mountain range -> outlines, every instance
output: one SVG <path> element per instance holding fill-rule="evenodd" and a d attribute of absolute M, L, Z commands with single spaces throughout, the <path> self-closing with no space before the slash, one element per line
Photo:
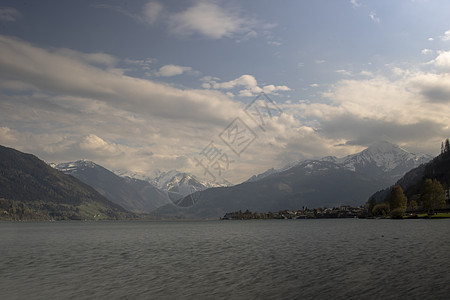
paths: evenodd
<path fill-rule="evenodd" d="M 83 160 L 72 162 L 68 162 L 50 165 L 60 171 L 73 176 L 95 188 L 102 195 L 132 212 L 139 213 L 149 213 L 162 206 L 170 203 L 174 203 L 188 195 L 198 191 L 202 191 L 208 188 L 220 186 L 222 185 L 202 180 L 190 174 L 173 170 L 166 172 L 155 172 L 157 176 L 153 178 L 147 175 L 123 170 L 110 171 L 103 167 L 91 161 Z"/>
<path fill-rule="evenodd" d="M 201 179 L 189 173 L 172 170 L 166 172 L 158 170 L 154 171 L 152 175 L 144 174 L 136 172 L 124 170 L 112 170 L 116 175 L 127 178 L 133 178 L 143 180 L 148 182 L 161 190 L 169 192 L 173 194 L 178 194 L 178 199 L 197 191 L 201 191 L 209 188 L 227 186 L 233 185 L 225 179 L 219 182 L 214 182 Z"/>
<path fill-rule="evenodd" d="M 253 176 L 244 183 L 229 187 L 211 188 L 201 192 L 197 192 L 178 201 L 177 205 L 169 204 L 159 208 L 154 213 L 158 215 L 181 215 L 190 217 L 209 218 L 214 218 L 222 215 L 226 212 L 248 209 L 252 211 L 276 211 L 286 209 L 298 209 L 304 206 L 311 207 L 330 207 L 342 205 L 361 205 L 376 191 L 391 185 L 406 172 L 430 160 L 432 157 L 428 155 L 416 155 L 388 142 L 376 142 L 361 152 L 341 158 L 329 157 L 316 160 L 307 160 L 291 164 L 287 167 L 278 170 L 272 169 L 258 175 Z"/>
<path fill-rule="evenodd" d="M 133 175 L 142 179 L 132 177 L 132 173 L 121 171 L 112 172 L 93 162 L 84 160 L 50 165 L 61 172 L 54 170 L 35 157 L 3 146 L 1 154 L 4 160 L 0 166 L 0 178 L 1 186 L 0 201 L 11 208 L 11 201 L 18 201 L 36 210 L 36 203 L 42 206 L 44 202 L 72 205 L 73 210 L 82 208 L 83 201 L 99 203 L 113 206 L 100 210 L 111 212 L 108 217 L 117 217 L 113 212 L 125 213 L 124 209 L 136 213 L 151 213 L 156 216 L 194 218 L 217 218 L 227 212 L 247 209 L 261 212 L 310 207 L 349 205 L 355 206 L 363 204 L 371 194 L 393 184 L 406 172 L 430 160 L 432 156 L 424 155 L 416 155 L 387 142 L 378 142 L 359 153 L 340 158 L 330 156 L 315 160 L 306 160 L 292 163 L 280 169 L 270 169 L 263 173 L 253 176 L 243 183 L 233 186 L 226 182 L 214 183 L 203 181 L 190 174 L 176 171 L 158 172 L 153 177 L 140 174 Z M 75 218 L 85 218 L 84 209 L 82 214 L 71 214 Z M 55 212 L 47 211 L 43 215 L 56 216 Z M 16 182 L 25 184 L 26 189 L 20 189 Z M 54 183 L 63 188 L 55 192 Z M 61 218 L 67 218 L 69 213 L 65 213 Z M 59 209 L 64 211 L 64 207 L 58 204 Z M 48 172 L 57 177 L 51 177 Z M 53 178 L 51 184 L 48 178 Z"/>
<path fill-rule="evenodd" d="M 202 180 L 195 176 L 191 174 L 174 170 L 166 172 L 159 172 L 157 177 L 152 178 L 150 182 L 155 186 L 162 190 L 167 191 L 169 196 L 172 201 L 176 201 L 189 195 L 193 193 L 205 190 L 209 188 L 228 186 L 232 185 L 228 181 L 224 180 L 220 183 Z"/>
<path fill-rule="evenodd" d="M 64 173 L 72 176 L 93 187 L 101 194 L 113 202 L 132 212 L 139 213 L 146 213 L 154 210 L 157 208 L 170 202 L 167 193 L 157 188 L 147 181 L 129 177 L 121 177 L 101 166 L 91 161 L 79 160 L 79 161 L 56 164 L 50 164 L 56 169 Z"/>
<path fill-rule="evenodd" d="M 249 182 L 254 182 L 274 174 L 277 174 L 298 166 L 317 170 L 327 168 L 328 163 L 331 163 L 335 169 L 340 169 L 369 174 L 373 176 L 379 175 L 386 176 L 395 180 L 413 168 L 434 158 L 429 155 L 411 153 L 391 143 L 385 141 L 381 141 L 371 145 L 371 146 L 359 153 L 353 154 L 342 158 L 338 158 L 333 156 L 328 156 L 318 160 L 308 160 L 291 163 L 278 170 L 273 168 L 263 173 L 253 176 L 246 181 Z"/>

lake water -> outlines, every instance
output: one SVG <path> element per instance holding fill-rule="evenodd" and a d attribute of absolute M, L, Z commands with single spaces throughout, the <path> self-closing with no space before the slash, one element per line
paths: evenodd
<path fill-rule="evenodd" d="M 167 222 L 76 222 L 0 223 L 0 299 L 380 299 L 450 299 L 450 220 L 384 220 L 326 219 L 322 220 L 263 220 L 241 221 Z"/>

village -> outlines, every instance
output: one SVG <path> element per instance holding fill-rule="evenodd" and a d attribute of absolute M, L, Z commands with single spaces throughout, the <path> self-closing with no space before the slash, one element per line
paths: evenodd
<path fill-rule="evenodd" d="M 306 219 L 329 218 L 367 218 L 367 210 L 364 206 L 356 207 L 345 205 L 343 206 L 328 208 L 325 207 L 321 208 L 309 209 L 304 207 L 300 210 L 284 210 L 276 212 L 270 212 L 264 213 L 252 212 L 248 210 L 244 212 L 238 211 L 226 213 L 220 220 L 239 220 L 262 219 Z"/>

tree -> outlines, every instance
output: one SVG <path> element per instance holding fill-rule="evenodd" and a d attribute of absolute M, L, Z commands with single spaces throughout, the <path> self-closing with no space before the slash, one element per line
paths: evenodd
<path fill-rule="evenodd" d="M 403 191 L 400 185 L 397 185 L 392 188 L 391 193 L 389 199 L 389 206 L 390 210 L 393 210 L 399 208 L 406 210 L 407 203 L 407 199 L 403 192 Z"/>
<path fill-rule="evenodd" d="M 434 214 L 436 209 L 444 208 L 446 204 L 445 193 L 443 188 L 439 181 L 435 179 L 431 180 L 432 179 L 426 179 L 423 186 L 421 196 L 421 200 L 423 204 L 424 210 L 429 214 Z"/>
<path fill-rule="evenodd" d="M 416 200 L 411 200 L 410 203 L 410 207 L 412 211 L 416 211 L 418 208 L 418 204 Z"/>
<path fill-rule="evenodd" d="M 448 138 L 447 138 L 445 142 L 444 151 L 446 153 L 448 153 L 450 150 L 450 142 Z"/>
<path fill-rule="evenodd" d="M 368 212 L 369 216 L 372 216 L 373 214 L 373 210 L 377 203 L 375 198 L 372 197 L 369 201 L 368 206 Z"/>
<path fill-rule="evenodd" d="M 405 211 L 406 211 L 407 203 L 407 198 L 404 194 L 402 189 L 400 185 L 397 185 L 392 188 L 391 193 L 389 199 L 389 206 L 391 213 L 391 217 L 401 218 Z"/>
<path fill-rule="evenodd" d="M 387 214 L 389 210 L 389 205 L 386 203 L 379 203 L 381 204 L 376 204 L 372 210 L 372 215 L 377 216 L 383 216 L 387 215 Z"/>

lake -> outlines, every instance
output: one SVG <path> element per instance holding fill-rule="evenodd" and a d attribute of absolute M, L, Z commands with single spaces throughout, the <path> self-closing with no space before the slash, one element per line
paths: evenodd
<path fill-rule="evenodd" d="M 2 299 L 362 299 L 450 299 L 450 219 L 432 220 L 323 219 L 319 220 L 281 220 L 162 222 L 0 222 L 0 286 Z"/>

